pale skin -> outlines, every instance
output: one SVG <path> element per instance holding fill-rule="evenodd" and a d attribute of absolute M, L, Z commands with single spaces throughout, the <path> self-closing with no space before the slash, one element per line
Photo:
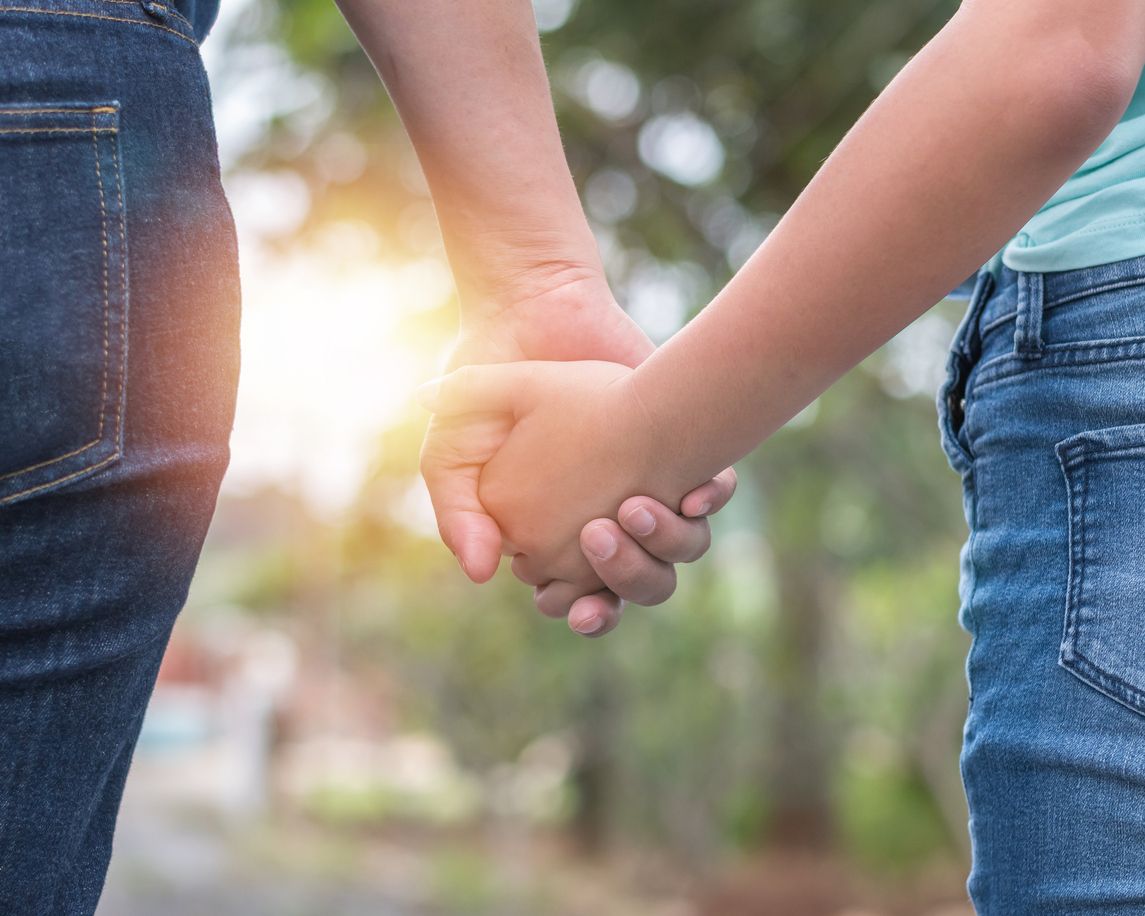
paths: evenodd
<path fill-rule="evenodd" d="M 599 255 L 564 157 L 530 3 L 526 0 L 340 0 L 339 6 L 382 77 L 409 133 L 428 182 L 459 293 L 462 325 L 450 366 L 518 360 L 605 360 L 634 367 L 654 351 L 651 342 L 617 304 L 608 287 Z M 649 604 L 664 600 L 675 589 L 674 563 L 692 560 L 707 550 L 710 537 L 706 516 L 721 509 L 735 490 L 734 471 L 720 469 L 689 493 L 672 493 L 671 507 L 644 496 L 617 503 L 608 517 L 593 520 L 588 537 L 605 538 L 606 548 L 582 556 L 581 590 L 565 592 L 562 604 L 547 599 L 541 609 L 553 616 L 566 616 L 576 631 L 597 636 L 617 625 L 623 598 Z M 504 421 L 496 416 L 483 424 L 466 421 L 464 437 L 455 421 L 434 419 L 422 451 L 422 467 L 443 539 L 470 578 L 483 583 L 497 570 L 503 547 L 502 531 L 477 497 L 483 443 L 505 437 Z"/>
<path fill-rule="evenodd" d="M 582 549 L 592 528 L 583 528 L 587 516 L 609 516 L 634 491 L 666 501 L 747 454 L 853 366 L 934 304 L 998 250 L 1089 156 L 1123 115 L 1145 65 L 1145 5 L 1136 0 L 965 0 L 956 16 L 905 67 L 848 133 L 769 237 L 719 295 L 695 320 L 635 369 L 609 362 L 523 363 L 461 369 L 423 389 L 423 403 L 449 420 L 459 449 L 477 430 L 466 418 L 501 416 L 503 437 L 488 435 L 479 443 L 488 459 L 480 475 L 480 499 L 498 521 L 516 558 L 514 570 L 559 603 L 590 580 Z"/>

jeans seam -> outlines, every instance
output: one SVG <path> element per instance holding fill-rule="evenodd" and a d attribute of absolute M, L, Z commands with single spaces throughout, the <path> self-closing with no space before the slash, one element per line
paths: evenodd
<path fill-rule="evenodd" d="M 0 128 L 0 134 L 83 134 L 116 133 L 116 128 L 100 128 L 96 127 L 86 128 Z"/>
<path fill-rule="evenodd" d="M 976 642 L 979 626 L 974 607 L 974 601 L 978 588 L 978 570 L 975 556 L 979 533 L 978 514 L 978 496 L 973 475 L 973 467 L 968 472 L 968 478 L 966 484 L 970 491 L 971 511 L 971 526 L 967 551 L 972 578 L 970 590 L 966 600 L 968 614 L 973 628 L 973 638 Z"/>
<path fill-rule="evenodd" d="M 1005 353 L 982 364 L 974 387 L 979 390 L 1031 371 L 1055 367 L 1079 367 L 1112 362 L 1140 359 L 1145 356 L 1145 336 L 1119 341 L 1115 339 L 1096 341 L 1085 341 L 1048 345 L 1043 349 L 1041 359 L 1035 364 L 1018 360 L 1012 352 Z M 996 367 L 1012 364 L 1008 372 Z"/>
<path fill-rule="evenodd" d="M 1085 289 L 1048 302 L 1046 307 L 1056 306 L 1064 304 L 1093 295 L 1141 285 L 1145 285 L 1145 276 L 1140 276 L 1114 281 Z"/>
<path fill-rule="evenodd" d="M 1145 276 L 1125 279 L 1087 288 L 1081 291 L 1055 299 L 1046 301 L 1043 307 L 1044 311 L 1094 295 L 1132 287 L 1145 285 Z M 1015 318 L 1018 310 L 1014 309 L 1001 316 L 993 319 L 982 328 L 982 333 L 985 334 Z"/>
<path fill-rule="evenodd" d="M 123 171 L 119 156 L 119 143 L 112 143 L 112 152 L 118 209 L 117 227 L 120 240 L 119 262 L 120 268 L 120 313 L 119 317 L 120 365 L 116 415 L 116 440 L 113 454 L 117 457 L 122 454 L 124 445 L 123 411 L 126 398 L 127 381 L 128 349 L 129 344 L 127 326 L 129 303 L 129 291 L 127 279 L 127 268 L 126 213 L 123 192 Z"/>
<path fill-rule="evenodd" d="M 45 490 L 58 487 L 78 477 L 88 475 L 112 463 L 122 456 L 118 448 L 115 452 L 95 464 L 83 467 L 61 478 L 54 479 L 8 495 L 0 499 L 0 506 L 12 502 L 18 498 L 36 493 Z"/>
<path fill-rule="evenodd" d="M 114 114 L 118 110 L 110 106 L 98 106 L 93 108 L 31 108 L 27 107 L 11 108 L 0 108 L 0 115 L 54 114 L 60 114 L 81 115 L 87 113 L 94 114 L 107 113 Z"/>
<path fill-rule="evenodd" d="M 169 14 L 180 20 L 191 29 L 194 30 L 194 25 L 180 12 L 174 8 L 158 2 L 152 2 L 150 6 L 165 14 Z M 97 0 L 101 3 L 110 3 L 128 6 L 139 7 L 141 0 Z"/>
<path fill-rule="evenodd" d="M 1083 460 L 1084 450 L 1067 464 L 1067 485 L 1071 490 L 1070 508 L 1077 510 L 1070 526 L 1071 533 L 1076 532 L 1076 541 L 1070 552 L 1073 567 L 1078 573 L 1072 579 L 1067 590 L 1067 637 L 1071 653 L 1076 653 L 1076 646 L 1081 630 L 1079 611 L 1086 567 L 1087 528 L 1085 524 L 1085 511 L 1088 499 L 1089 474 L 1087 465 Z M 1069 469 L 1075 464 L 1080 477 L 1076 490 L 1069 478 Z"/>
<path fill-rule="evenodd" d="M 166 32 L 175 36 L 186 42 L 194 48 L 198 47 L 197 41 L 179 31 L 157 23 L 142 20 L 123 17 L 116 17 L 93 13 L 66 10 L 53 10 L 41 8 L 8 6 L 0 5 L 0 13 L 8 12 L 27 13 L 94 19 L 138 25 L 156 29 Z"/>

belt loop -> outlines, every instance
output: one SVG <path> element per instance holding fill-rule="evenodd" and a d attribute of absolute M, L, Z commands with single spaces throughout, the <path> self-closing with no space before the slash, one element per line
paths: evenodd
<path fill-rule="evenodd" d="M 138 0 L 141 7 L 149 16 L 162 22 L 167 20 L 168 16 L 168 8 L 162 3 L 157 0 Z"/>
<path fill-rule="evenodd" d="M 1015 334 L 1014 339 L 1014 352 L 1021 357 L 1036 359 L 1041 357 L 1043 352 L 1042 323 L 1044 306 L 1043 275 L 1039 272 L 1029 272 L 1021 271 L 1018 276 L 1018 287 Z"/>

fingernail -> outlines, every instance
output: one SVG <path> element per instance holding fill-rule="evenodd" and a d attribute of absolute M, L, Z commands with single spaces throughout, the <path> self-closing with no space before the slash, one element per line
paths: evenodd
<path fill-rule="evenodd" d="M 643 536 L 651 534 L 655 528 L 655 519 L 651 512 L 642 506 L 633 510 L 626 518 L 627 526 L 632 533 Z"/>
<path fill-rule="evenodd" d="M 585 545 L 589 552 L 599 559 L 604 560 L 610 559 L 616 552 L 618 545 L 616 540 L 608 530 L 601 526 L 597 526 L 588 529 L 584 535 Z"/>
<path fill-rule="evenodd" d="M 604 625 L 604 619 L 594 615 L 572 626 L 574 630 L 581 635 L 592 635 L 600 631 Z"/>
<path fill-rule="evenodd" d="M 711 502 L 702 502 L 695 513 L 696 516 L 703 516 L 707 515 L 711 508 Z"/>
<path fill-rule="evenodd" d="M 425 383 L 417 388 L 414 393 L 415 398 L 422 407 L 431 411 L 436 403 L 441 386 L 441 379 L 434 379 Z"/>

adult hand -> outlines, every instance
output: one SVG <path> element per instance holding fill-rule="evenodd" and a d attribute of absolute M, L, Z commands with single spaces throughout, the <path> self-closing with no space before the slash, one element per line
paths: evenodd
<path fill-rule="evenodd" d="M 540 359 L 553 360 L 600 359 L 635 366 L 653 351 L 653 344 L 617 304 L 598 268 L 562 264 L 530 271 L 528 277 L 504 284 L 515 290 L 494 308 L 471 303 L 463 310 L 461 333 L 450 360 L 450 369 L 465 364 Z M 617 625 L 623 598 L 645 604 L 664 600 L 675 589 L 674 563 L 692 560 L 704 553 L 711 541 L 706 516 L 722 508 L 735 489 L 735 474 L 730 469 L 683 498 L 681 516 L 654 500 L 639 496 L 623 505 L 620 520 L 598 519 L 586 525 L 582 539 L 586 557 L 606 589 L 578 595 L 570 586 L 538 588 L 535 596 L 539 609 L 551 616 L 568 615 L 571 626 L 587 635 L 601 635 Z M 469 578 L 484 583 L 496 571 L 502 547 L 501 531 L 477 498 L 481 467 L 505 435 L 504 418 L 492 416 L 477 424 L 470 422 L 464 448 L 459 448 L 452 419 L 434 417 L 423 446 L 421 466 L 434 507 L 442 539 L 457 557 Z M 644 508 L 653 518 L 652 528 L 639 510 Z"/>

